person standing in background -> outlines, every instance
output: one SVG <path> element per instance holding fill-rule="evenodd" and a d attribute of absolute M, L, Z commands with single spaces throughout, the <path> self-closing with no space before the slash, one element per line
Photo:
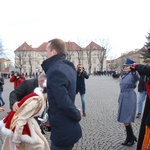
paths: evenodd
<path fill-rule="evenodd" d="M 122 145 L 129 146 L 133 145 L 135 140 L 137 143 L 137 140 L 133 132 L 133 130 L 131 124 L 133 121 L 134 123 L 136 112 L 137 100 L 137 96 L 135 90 L 138 79 L 139 81 L 139 76 L 137 72 L 133 70 L 131 70 L 130 66 L 134 63 L 132 60 L 128 59 L 126 59 L 126 61 L 123 67 L 124 67 L 123 69 L 124 73 L 120 82 L 120 92 L 118 100 L 118 122 L 123 123 L 125 127 L 126 131 L 126 138 Z"/>
<path fill-rule="evenodd" d="M 88 79 L 89 77 L 89 76 L 82 65 L 83 64 L 78 64 L 77 67 L 77 86 L 76 93 L 77 95 L 79 91 L 81 99 L 82 105 L 82 109 L 83 117 L 86 117 L 85 106 L 85 95 L 86 91 L 85 84 L 85 79 Z"/>
<path fill-rule="evenodd" d="M 138 108 L 138 112 L 136 118 L 141 118 L 142 110 L 144 101 L 145 101 L 147 93 L 146 86 L 147 79 L 146 75 L 145 75 L 138 73 L 140 74 L 140 78 L 138 86 L 139 97 L 138 100 L 138 106 L 137 104 Z M 146 65 L 146 66 L 150 66 L 150 58 L 148 58 L 144 61 Z"/>
<path fill-rule="evenodd" d="M 0 105 L 1 106 L 5 105 L 5 103 L 2 97 L 3 88 L 4 82 L 4 80 L 2 76 L 0 78 L 0 102 L 1 100 Z"/>
<path fill-rule="evenodd" d="M 142 111 L 144 100 L 145 102 L 146 93 L 147 95 L 146 88 L 146 76 L 144 75 L 140 75 L 139 83 L 138 86 L 138 90 L 139 94 L 138 95 L 137 110 L 137 114 L 136 118 L 141 118 Z"/>
<path fill-rule="evenodd" d="M 23 81 L 26 80 L 25 74 L 23 72 L 21 76 L 21 77 Z"/>
<path fill-rule="evenodd" d="M 18 73 L 20 72 L 15 71 L 17 72 L 14 72 L 10 78 L 10 82 L 13 82 L 14 84 L 14 89 L 15 89 L 25 80 L 22 79 L 20 74 Z"/>
<path fill-rule="evenodd" d="M 76 70 L 73 63 L 67 60 L 66 57 L 66 51 L 67 51 L 65 42 L 63 40 L 59 39 L 56 38 L 49 41 L 46 47 L 47 57 L 47 59 L 43 61 L 42 65 L 41 65 L 46 74 L 47 78 L 47 90 L 49 106 L 48 114 L 51 125 L 51 150 L 71 150 L 76 142 L 82 137 L 82 131 L 79 122 L 81 119 L 81 113 L 79 109 L 75 106 L 76 86 Z"/>

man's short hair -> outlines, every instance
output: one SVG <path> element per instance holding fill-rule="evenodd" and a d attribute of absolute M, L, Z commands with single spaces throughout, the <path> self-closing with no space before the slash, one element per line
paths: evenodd
<path fill-rule="evenodd" d="M 47 78 L 46 77 L 46 75 L 44 71 L 43 72 L 39 74 L 38 79 L 39 80 Z"/>
<path fill-rule="evenodd" d="M 58 53 L 66 53 L 66 51 L 67 51 L 65 42 L 63 40 L 59 39 L 55 38 L 57 39 L 53 39 L 47 42 L 50 43 L 50 48 L 51 50 L 55 49 L 57 52 Z"/>

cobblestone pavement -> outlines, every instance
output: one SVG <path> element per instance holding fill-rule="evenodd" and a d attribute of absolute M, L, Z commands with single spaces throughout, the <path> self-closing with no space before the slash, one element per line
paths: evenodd
<path fill-rule="evenodd" d="M 125 129 L 122 123 L 117 122 L 117 114 L 118 106 L 117 104 L 119 92 L 119 79 L 113 79 L 112 77 L 104 76 L 90 76 L 90 77 L 86 82 L 86 87 L 87 91 L 85 99 L 86 99 L 86 110 L 87 116 L 82 118 L 81 122 L 80 123 L 82 128 L 83 134 L 82 138 L 80 139 L 78 143 L 75 144 L 73 150 L 136 150 L 136 142 L 133 146 L 129 147 L 123 146 L 121 144 L 125 139 Z M 13 89 L 13 84 L 9 83 L 9 79 L 5 79 L 5 84 L 4 88 L 3 97 L 6 103 L 5 107 L 6 111 L 0 113 L 0 119 L 2 119 L 6 114 L 9 110 L 9 103 L 8 99 L 10 91 Z M 141 119 L 135 119 L 135 122 L 132 124 L 135 135 L 138 137 L 139 130 Z M 76 105 L 80 108 L 81 108 L 81 104 L 80 97 L 81 96 L 77 95 L 76 100 Z M 50 138 L 50 133 L 48 132 L 47 131 L 45 136 L 49 142 L 50 144 L 49 136 Z M 3 136 L 0 133 L 0 148 L 1 148 Z"/>

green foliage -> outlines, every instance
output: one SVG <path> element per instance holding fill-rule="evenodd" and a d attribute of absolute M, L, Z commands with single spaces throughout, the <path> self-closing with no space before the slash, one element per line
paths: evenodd
<path fill-rule="evenodd" d="M 141 55 L 142 55 L 144 59 L 149 58 L 150 58 L 150 33 L 149 31 L 148 36 L 146 36 L 147 42 L 146 41 L 144 47 L 141 51 Z"/>

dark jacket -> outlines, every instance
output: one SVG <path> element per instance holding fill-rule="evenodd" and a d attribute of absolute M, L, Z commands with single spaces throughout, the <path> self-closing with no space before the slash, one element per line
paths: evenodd
<path fill-rule="evenodd" d="M 48 59 L 43 62 L 42 67 L 46 74 L 47 78 L 47 90 L 49 106 L 49 112 L 48 110 L 51 127 L 51 140 L 54 145 L 60 147 L 64 147 L 69 146 L 77 142 L 81 138 L 82 134 L 81 128 L 79 124 L 80 119 L 81 121 L 81 116 L 79 111 L 76 107 L 74 103 L 75 103 L 76 87 L 76 73 L 74 65 L 70 62 L 65 59 L 66 58 L 65 54 L 58 54 Z"/>
<path fill-rule="evenodd" d="M 0 78 L 0 90 L 2 93 L 3 90 L 4 80 L 1 76 Z"/>
<path fill-rule="evenodd" d="M 146 91 L 146 82 L 147 80 L 145 75 L 140 75 L 140 77 L 138 85 L 138 92 L 141 92 Z"/>
<path fill-rule="evenodd" d="M 16 102 L 19 101 L 24 97 L 34 91 L 35 88 L 38 87 L 38 79 L 36 78 L 32 79 L 31 79 L 23 81 L 19 86 L 10 93 L 9 97 L 10 105 L 10 109 L 12 109 L 12 105 Z"/>
<path fill-rule="evenodd" d="M 144 110 L 142 119 L 140 128 L 138 141 L 137 146 L 137 150 L 141 150 L 142 149 L 142 145 L 145 133 L 145 125 L 146 125 L 150 126 L 150 99 L 147 95 L 146 100 Z M 140 73 L 138 74 L 146 75 L 147 79 L 150 77 L 150 66 L 141 65 L 137 65 L 135 68 L 135 70 L 136 70 Z"/>
<path fill-rule="evenodd" d="M 81 95 L 86 93 L 85 83 L 85 79 L 88 79 L 89 77 L 89 76 L 86 71 L 83 71 L 79 76 L 77 73 L 77 81 L 76 94 L 79 92 Z"/>

